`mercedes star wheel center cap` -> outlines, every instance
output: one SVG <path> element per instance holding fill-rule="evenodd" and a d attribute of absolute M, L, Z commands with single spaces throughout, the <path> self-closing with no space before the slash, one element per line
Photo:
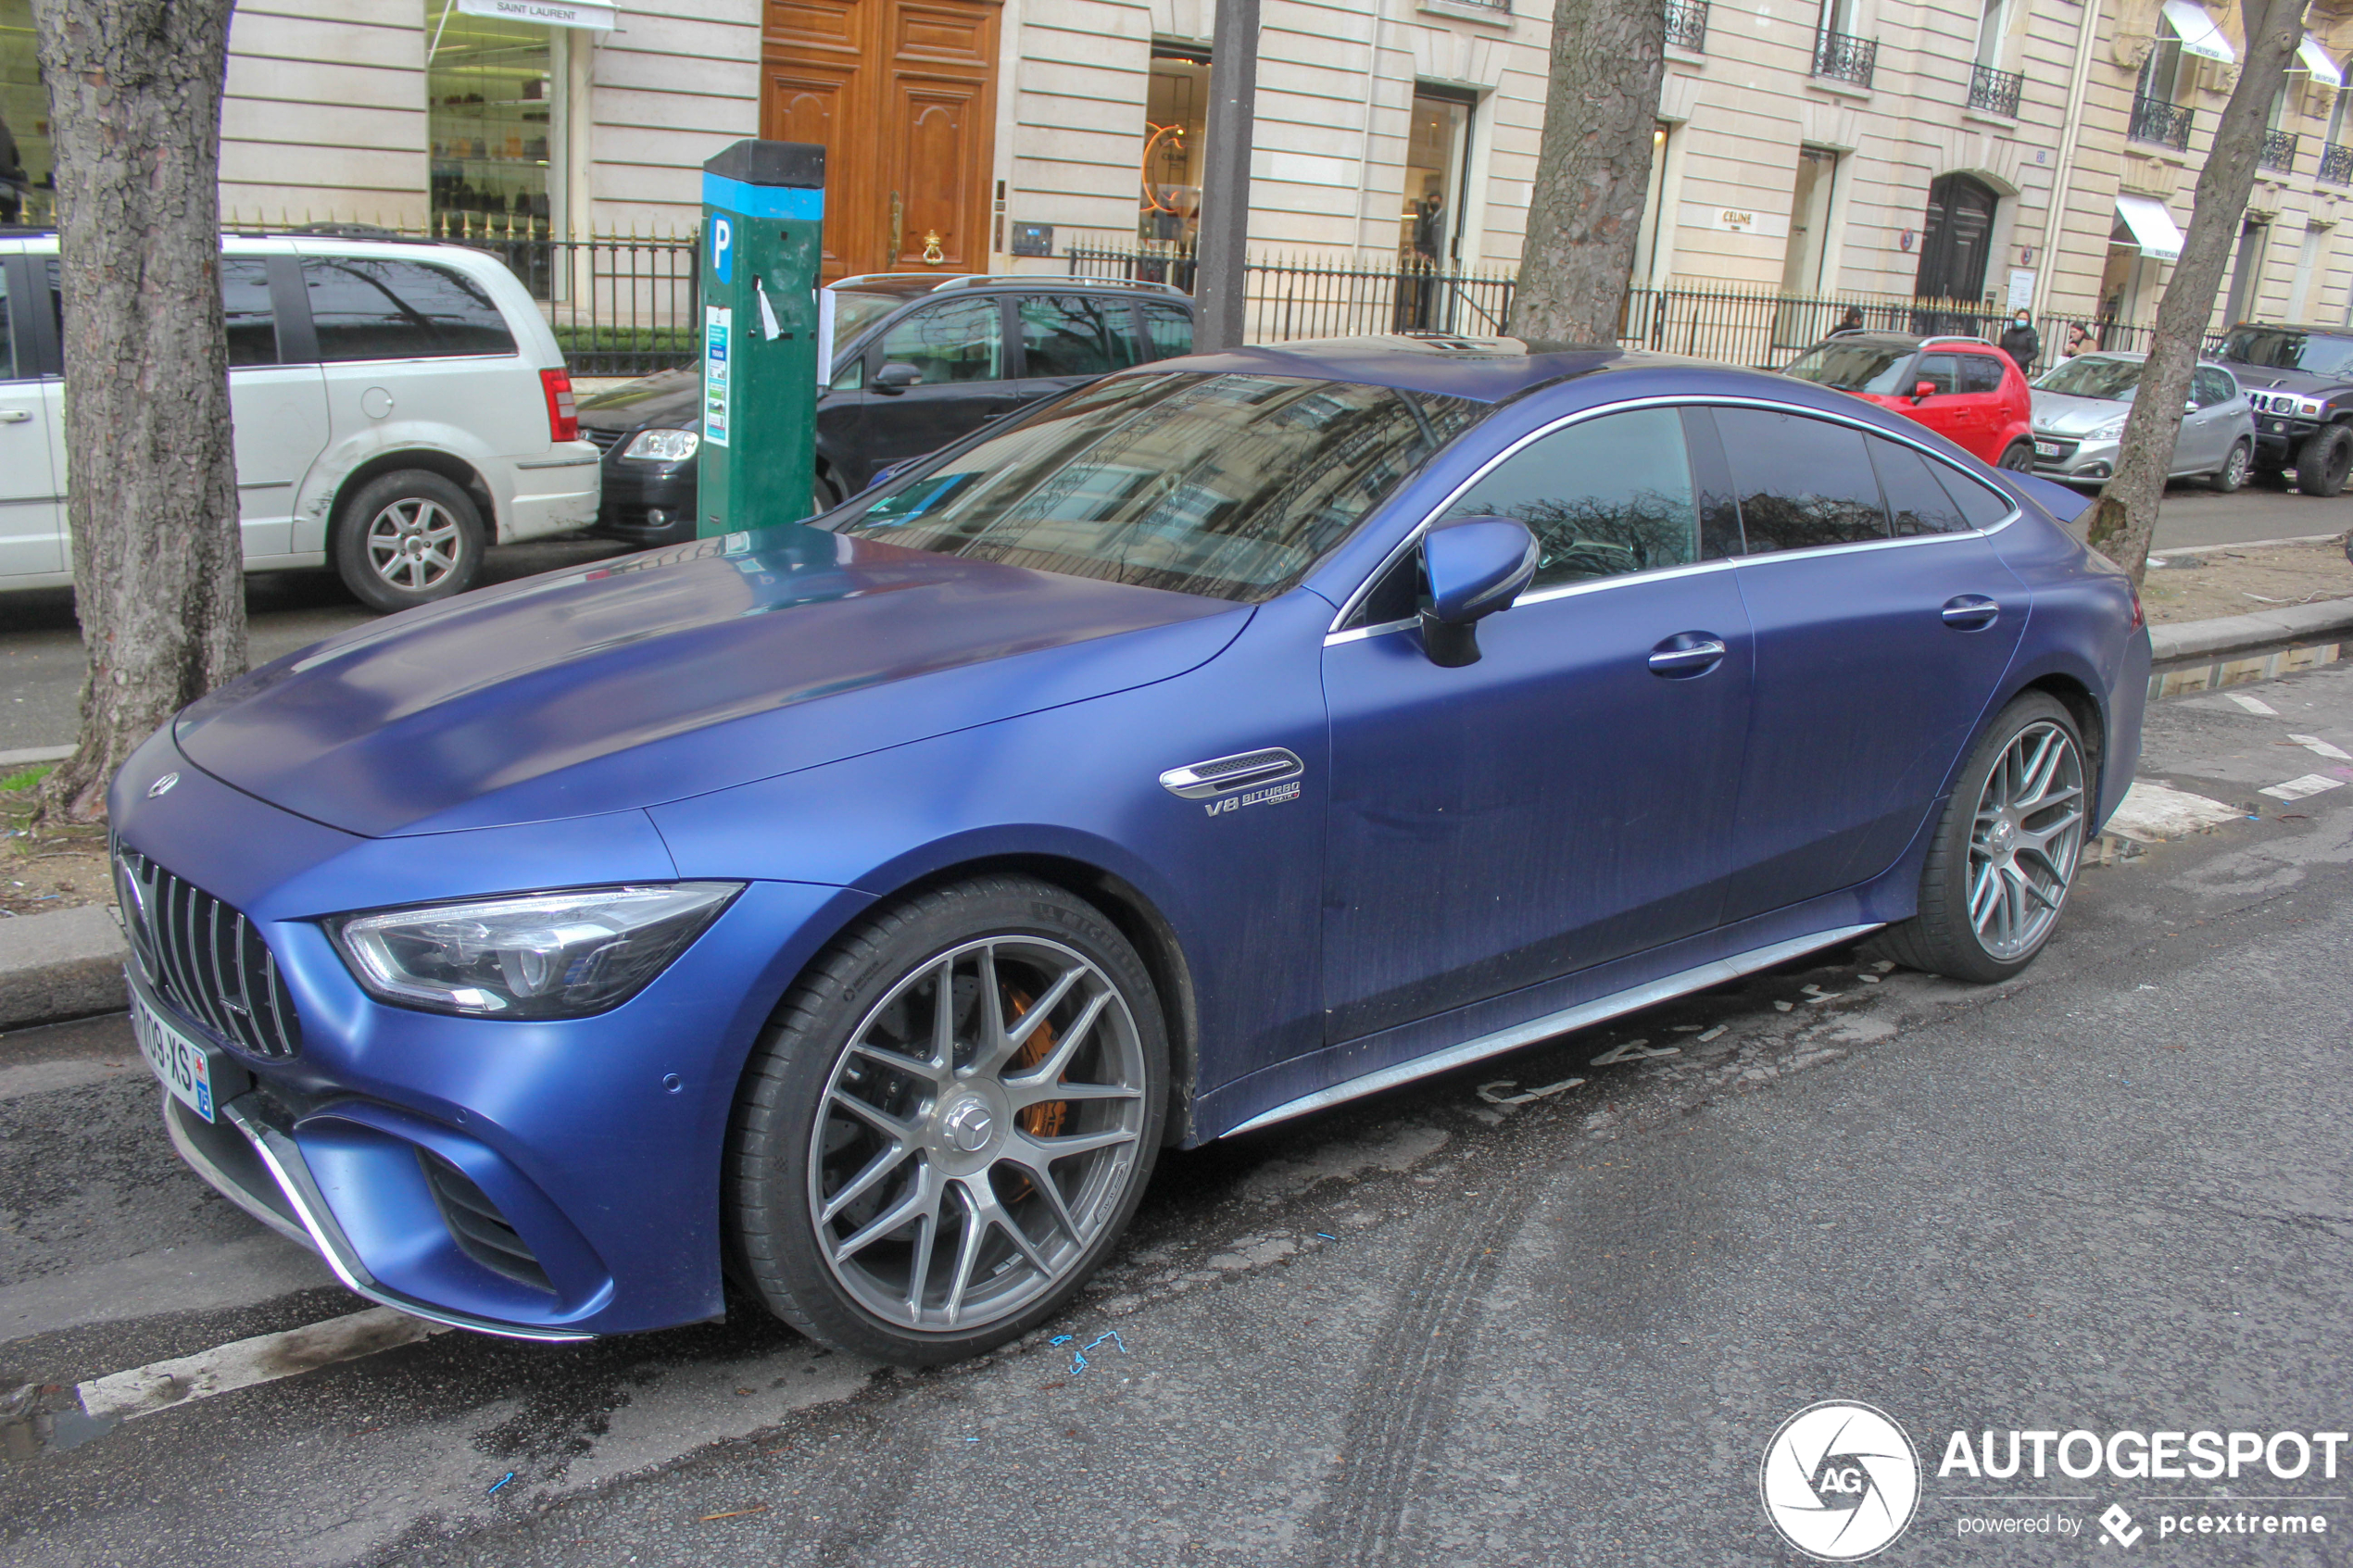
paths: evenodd
<path fill-rule="evenodd" d="M 955 1108 L 943 1121 L 943 1127 L 957 1148 L 966 1153 L 976 1153 L 988 1146 L 993 1133 L 993 1120 L 988 1107 L 977 1100 L 970 1100 Z"/>

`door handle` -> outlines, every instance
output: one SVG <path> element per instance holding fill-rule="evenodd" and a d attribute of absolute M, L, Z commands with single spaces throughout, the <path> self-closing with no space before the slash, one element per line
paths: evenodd
<path fill-rule="evenodd" d="M 1986 629 L 1997 621 L 2001 608 L 1997 602 L 1984 596 L 1962 595 L 1949 600 L 1942 607 L 1941 617 L 1947 626 L 1958 631 L 1972 632 Z"/>
<path fill-rule="evenodd" d="M 1668 638 L 1657 645 L 1646 660 L 1652 672 L 1666 678 L 1690 678 L 1705 674 L 1720 663 L 1727 654 L 1727 646 L 1721 638 L 1708 633 L 1683 633 Z"/>
<path fill-rule="evenodd" d="M 31 411 L 19 408 L 0 409 L 0 424 L 11 424 L 30 422 L 33 417 Z"/>

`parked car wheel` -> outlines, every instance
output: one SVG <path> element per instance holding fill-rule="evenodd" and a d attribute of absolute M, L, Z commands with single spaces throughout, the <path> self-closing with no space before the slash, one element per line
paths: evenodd
<path fill-rule="evenodd" d="M 2244 440 L 2233 445 L 2222 467 L 2209 477 L 2209 484 L 2214 491 L 2224 494 L 2234 493 L 2244 486 L 2248 477 L 2252 460 L 2251 445 Z"/>
<path fill-rule="evenodd" d="M 487 538 L 479 509 L 464 490 L 447 478 L 427 470 L 409 470 L 379 475 L 345 500 L 335 525 L 331 559 L 346 584 L 361 601 L 389 613 L 446 598 L 473 586 L 482 568 Z"/>
<path fill-rule="evenodd" d="M 1997 466 L 2005 470 L 2030 472 L 2033 470 L 2033 449 L 2031 443 L 2022 441 L 2014 443 L 2003 451 Z"/>
<path fill-rule="evenodd" d="M 840 486 L 826 473 L 820 471 L 814 475 L 812 485 L 812 504 L 818 513 L 830 510 L 845 498 Z"/>
<path fill-rule="evenodd" d="M 737 1268 L 774 1311 L 815 1339 L 904 1365 L 950 1361 L 1016 1338 L 1058 1311 L 1093 1272 L 1126 1225 L 1156 1159 L 1167 1097 L 1166 1041 L 1151 981 L 1133 947 L 1098 910 L 1063 889 L 1025 877 L 993 876 L 940 888 L 858 925 L 786 998 L 754 1051 L 737 1097 L 727 1164 L 729 1217 Z"/>
<path fill-rule="evenodd" d="M 2296 474 L 2298 490 L 2307 496 L 2334 497 L 2342 492 L 2353 469 L 2353 427 L 2334 425 L 2315 433 L 2304 443 L 2296 457 Z"/>
<path fill-rule="evenodd" d="M 2085 751 L 2074 720 L 2061 704 L 2044 693 L 2027 693 L 2005 709 L 1971 757 L 1944 808 L 1923 870 L 1918 914 L 1881 938 L 1892 957 L 1909 966 L 1979 984 L 2000 982 L 2024 970 L 2041 951 L 2055 928 L 2080 863 L 2089 801 Z"/>

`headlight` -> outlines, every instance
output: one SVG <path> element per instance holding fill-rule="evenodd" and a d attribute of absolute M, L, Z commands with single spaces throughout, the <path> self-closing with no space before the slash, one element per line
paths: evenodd
<path fill-rule="evenodd" d="M 649 429 L 639 432 L 623 453 L 624 459 L 647 461 L 675 462 L 692 457 L 698 448 L 700 437 L 697 432 L 676 429 Z"/>
<path fill-rule="evenodd" d="M 597 888 L 504 897 L 344 917 L 327 922 L 329 932 L 358 982 L 378 999 L 427 1010 L 521 1020 L 581 1016 L 609 1010 L 636 993 L 688 946 L 742 888 L 740 883 L 679 883 Z"/>
<path fill-rule="evenodd" d="M 2120 438 L 2127 422 L 2127 417 L 2120 416 L 2095 428 L 2086 439 L 2092 442 L 2105 442 Z"/>

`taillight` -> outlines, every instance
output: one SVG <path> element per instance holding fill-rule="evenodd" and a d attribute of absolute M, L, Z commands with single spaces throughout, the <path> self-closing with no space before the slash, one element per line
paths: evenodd
<path fill-rule="evenodd" d="M 2137 631 L 2143 628 L 2145 623 L 2145 618 L 2141 599 L 2136 586 L 2130 587 L 2133 612 L 2129 630 Z"/>
<path fill-rule="evenodd" d="M 577 411 L 568 369 L 541 370 L 540 373 L 546 398 L 551 443 L 564 443 L 579 440 Z"/>

